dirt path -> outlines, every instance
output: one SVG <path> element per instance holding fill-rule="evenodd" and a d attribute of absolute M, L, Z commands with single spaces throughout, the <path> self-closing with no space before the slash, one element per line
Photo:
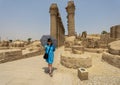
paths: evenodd
<path fill-rule="evenodd" d="M 40 56 L 33 57 L 31 58 L 23 59 L 11 62 L 7 62 L 7 63 L 0 64 L 0 85 L 64 85 L 68 84 L 69 85 L 73 85 L 72 82 L 72 77 L 70 73 L 63 73 L 58 71 L 59 68 L 54 65 L 53 77 L 50 77 L 46 72 L 45 74 L 46 67 L 47 69 L 47 64 L 43 58 L 42 59 L 42 55 Z M 54 60 L 57 62 L 59 62 L 56 59 Z M 56 52 L 58 53 L 57 49 Z"/>

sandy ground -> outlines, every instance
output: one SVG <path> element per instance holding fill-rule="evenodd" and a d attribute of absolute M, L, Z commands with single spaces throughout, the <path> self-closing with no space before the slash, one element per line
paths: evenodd
<path fill-rule="evenodd" d="M 70 69 L 65 67 L 60 64 L 60 54 L 62 53 L 63 49 L 63 47 L 57 49 L 55 53 L 55 61 L 53 65 L 54 66 L 53 77 L 51 77 L 45 72 L 47 68 L 47 64 L 43 58 L 42 59 L 42 55 L 30 58 L 18 60 L 12 62 L 8 62 L 6 63 L 0 64 L 0 85 L 120 85 L 120 69 L 113 66 L 101 60 L 101 54 L 91 53 L 90 54 L 92 57 L 92 67 L 91 67 L 87 69 L 89 73 L 89 80 L 81 81 L 77 76 L 77 69 Z"/>

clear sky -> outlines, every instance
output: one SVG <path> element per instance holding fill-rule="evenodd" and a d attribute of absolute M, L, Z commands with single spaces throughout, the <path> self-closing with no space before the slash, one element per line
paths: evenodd
<path fill-rule="evenodd" d="M 53 3 L 57 3 L 58 7 L 59 7 L 59 11 L 61 15 L 64 26 L 67 34 L 67 17 L 66 19 L 67 14 L 65 8 L 67 6 L 67 2 L 70 0 L 0 0 L 0 37 L 3 39 L 22 39 L 27 40 L 28 38 L 37 39 L 39 40 L 43 34 L 44 35 L 51 33 L 50 32 L 50 21 L 49 8 L 52 2 Z M 81 33 L 82 31 L 86 31 L 89 33 L 101 33 L 101 31 L 105 30 L 109 32 L 110 31 L 110 27 L 114 25 L 120 24 L 120 0 L 74 0 L 75 6 L 76 4 L 75 19 L 75 28 L 77 33 Z"/>

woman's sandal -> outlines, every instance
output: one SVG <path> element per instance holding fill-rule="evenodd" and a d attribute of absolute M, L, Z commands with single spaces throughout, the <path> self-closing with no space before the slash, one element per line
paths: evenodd
<path fill-rule="evenodd" d="M 50 77 L 53 77 L 53 74 L 51 73 L 49 73 Z"/>

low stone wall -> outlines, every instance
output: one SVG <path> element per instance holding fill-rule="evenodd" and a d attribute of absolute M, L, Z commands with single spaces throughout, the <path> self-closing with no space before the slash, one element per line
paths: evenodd
<path fill-rule="evenodd" d="M 110 55 L 111 54 L 116 55 L 120 55 L 120 40 L 119 40 L 109 43 L 108 47 Z"/>
<path fill-rule="evenodd" d="M 116 55 L 120 55 L 120 50 L 117 50 L 109 48 L 109 53 Z"/>
<path fill-rule="evenodd" d="M 0 50 L 9 49 L 9 47 L 0 47 Z"/>
<path fill-rule="evenodd" d="M 84 48 L 85 51 L 89 52 L 98 53 L 102 53 L 108 51 L 108 49 L 101 49 L 103 48 L 99 49 L 101 48 L 96 49 L 92 48 Z"/>
<path fill-rule="evenodd" d="M 84 52 L 84 48 L 85 47 L 81 46 L 74 45 L 73 47 L 72 45 L 72 50 L 73 54 L 83 54 Z"/>
<path fill-rule="evenodd" d="M 26 53 L 22 55 L 22 58 L 27 58 L 40 55 L 44 53 L 43 51 L 33 51 Z"/>
<path fill-rule="evenodd" d="M 65 51 L 69 51 L 72 52 L 72 48 L 64 48 Z"/>
<path fill-rule="evenodd" d="M 22 50 L 18 49 L 10 49 L 8 50 L 1 50 L 0 53 L 0 63 L 3 63 L 8 61 L 12 61 L 18 59 L 22 57 Z"/>
<path fill-rule="evenodd" d="M 84 54 L 79 55 L 81 54 L 74 54 L 68 51 L 64 51 L 61 55 L 61 64 L 69 68 L 74 68 L 74 69 L 82 67 L 88 67 L 92 66 L 92 59 L 90 55 Z"/>
<path fill-rule="evenodd" d="M 25 52 L 25 53 L 21 51 L 23 50 L 17 49 L 10 49 L 8 50 L 0 50 L 0 63 L 3 63 L 11 61 L 20 59 L 27 58 L 35 56 L 40 55 L 44 53 L 44 51 L 35 50 L 33 51 Z"/>
<path fill-rule="evenodd" d="M 114 55 L 107 52 L 104 52 L 102 56 L 102 59 L 109 63 L 110 64 L 115 66 L 119 68 L 120 68 L 120 56 L 118 55 Z"/>

